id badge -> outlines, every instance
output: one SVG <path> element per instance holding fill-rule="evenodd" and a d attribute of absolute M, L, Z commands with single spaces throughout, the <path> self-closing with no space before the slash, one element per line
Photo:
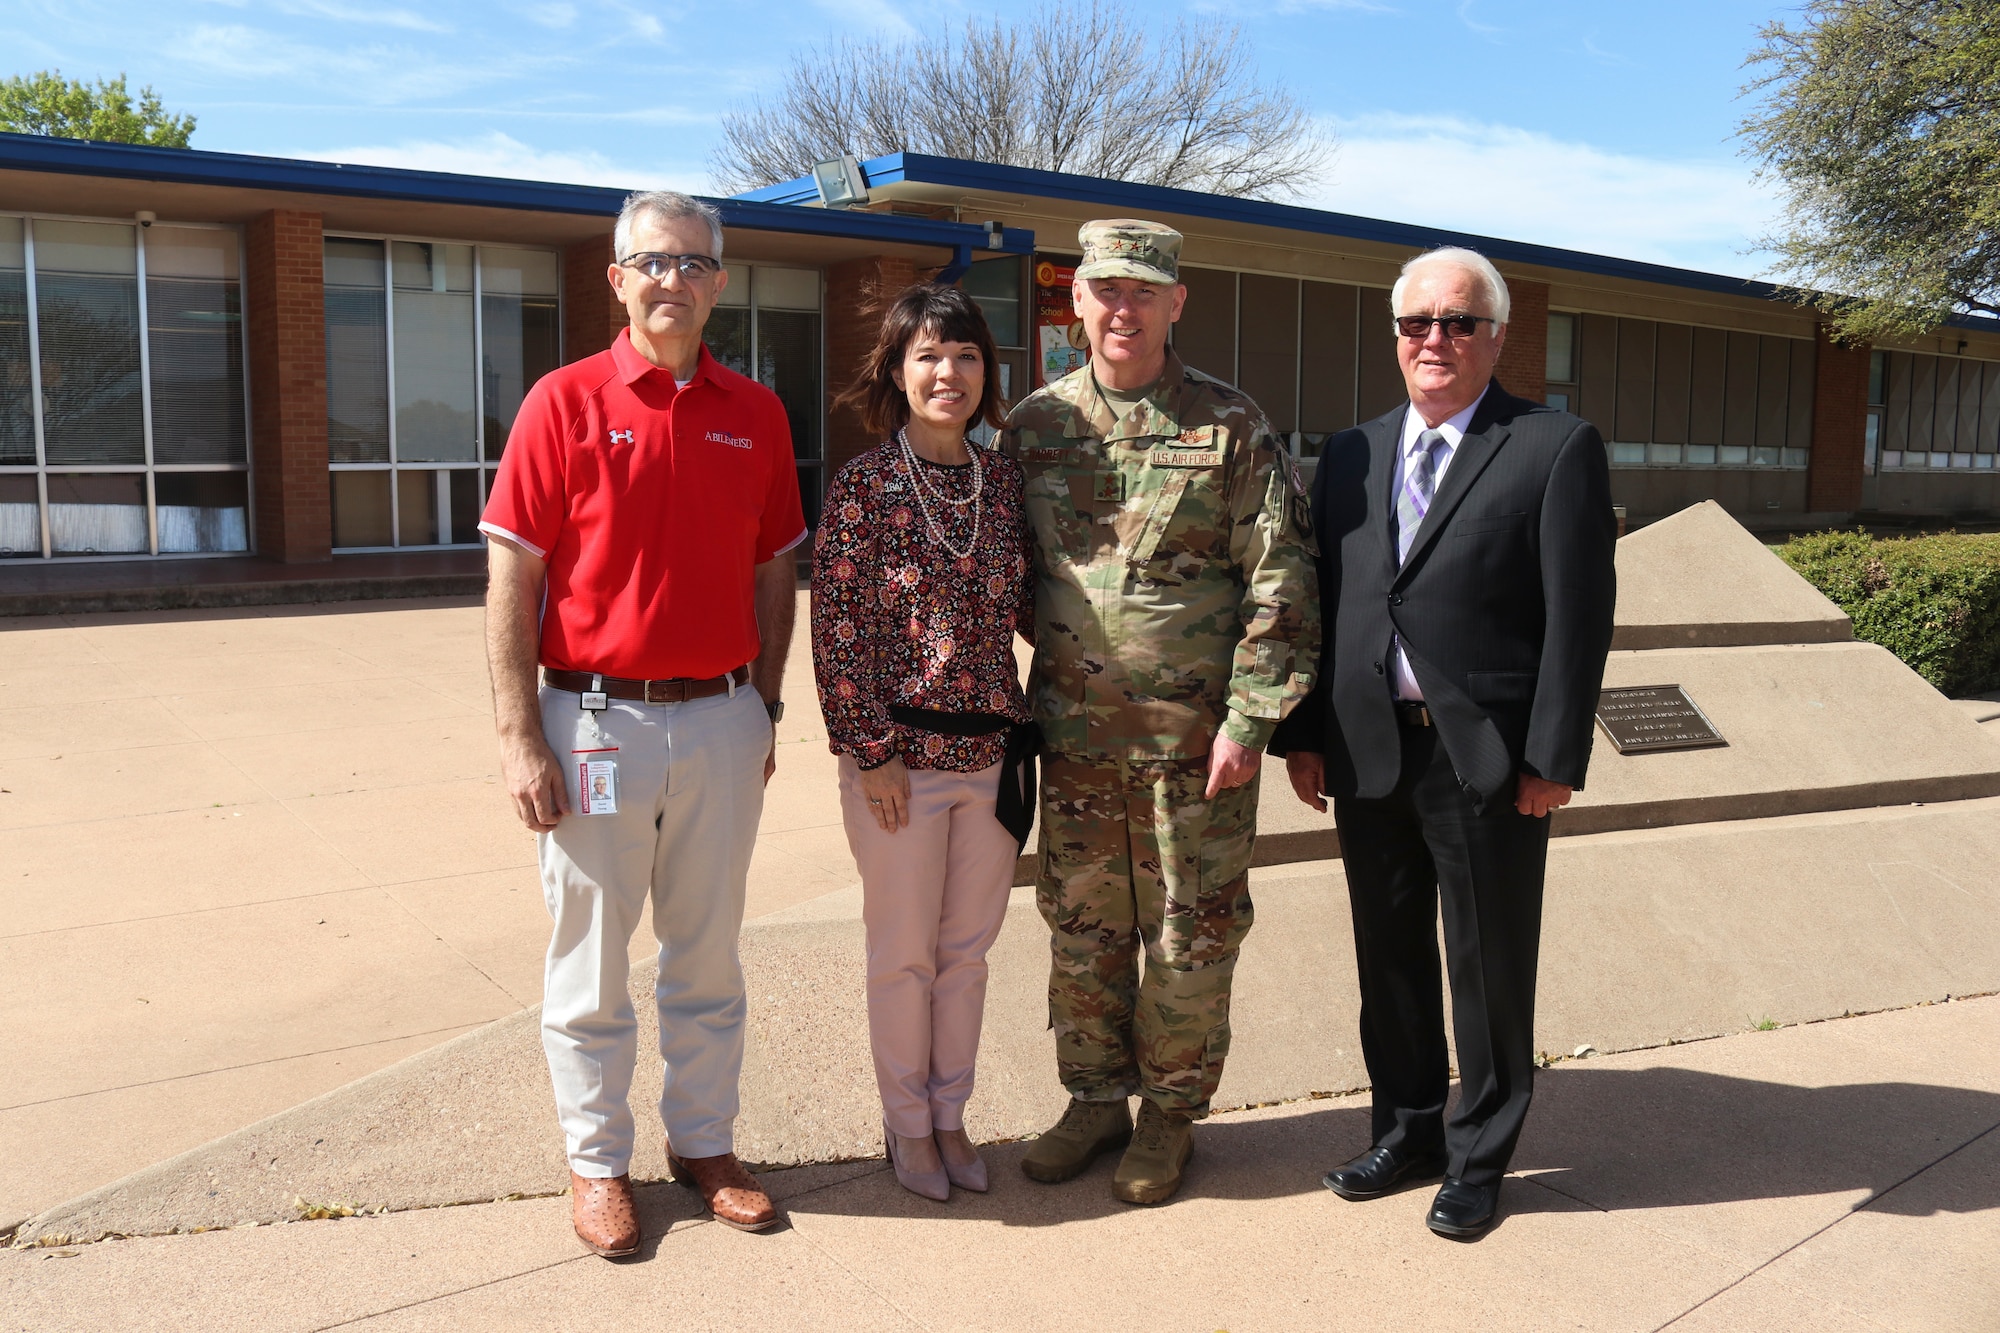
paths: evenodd
<path fill-rule="evenodd" d="M 617 814 L 617 763 L 609 759 L 579 759 L 578 764 L 580 799 L 579 813 L 588 816 Z"/>

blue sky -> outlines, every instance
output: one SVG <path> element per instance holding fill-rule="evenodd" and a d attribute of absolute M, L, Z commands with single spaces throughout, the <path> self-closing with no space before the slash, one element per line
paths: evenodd
<path fill-rule="evenodd" d="M 200 119 L 194 147 L 620 185 L 705 189 L 721 111 L 774 85 L 793 51 L 840 35 L 913 34 L 1003 8 L 960 0 L 801 0 L 668 6 L 620 0 L 462 4 L 390 0 L 182 0 L 144 5 L 105 0 L 0 0 L 0 75 L 57 67 L 74 78 L 124 73 Z M 1744 60 L 1762 23 L 1792 13 L 1791 6 L 1711 0 L 1639 5 L 1550 0 L 1201 0 L 1148 6 L 1147 13 L 1220 16 L 1243 25 L 1266 76 L 1289 87 L 1342 141 L 1327 174 L 1300 203 L 1742 275 L 1764 270 L 1753 243 L 1775 213 L 1774 197 L 1736 150 Z"/>

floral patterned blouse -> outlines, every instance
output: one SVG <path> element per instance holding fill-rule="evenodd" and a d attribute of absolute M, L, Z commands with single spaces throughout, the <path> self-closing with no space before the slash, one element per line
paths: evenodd
<path fill-rule="evenodd" d="M 1033 582 L 1020 467 L 1001 453 L 973 445 L 984 473 L 978 539 L 966 558 L 956 558 L 931 532 L 900 446 L 889 442 L 843 466 L 829 488 L 815 544 L 810 627 L 816 677 L 831 749 L 871 769 L 899 755 L 909 767 L 973 772 L 1001 761 L 1008 735 L 950 736 L 903 726 L 889 716 L 892 705 L 1030 719 L 1011 644 L 1017 626 L 1033 628 Z M 946 466 L 919 459 L 930 513 L 952 545 L 965 549 L 973 534 L 973 505 L 954 506 L 938 498 L 964 499 L 973 489 L 972 465 Z"/>

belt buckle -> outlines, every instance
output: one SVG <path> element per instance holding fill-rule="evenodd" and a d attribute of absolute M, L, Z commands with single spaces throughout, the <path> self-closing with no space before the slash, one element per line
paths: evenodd
<path fill-rule="evenodd" d="M 650 705 L 655 704 L 661 704 L 674 701 L 666 698 L 655 698 L 654 693 L 654 685 L 659 684 L 665 685 L 667 682 L 649 679 L 642 682 L 642 692 L 643 702 Z"/>

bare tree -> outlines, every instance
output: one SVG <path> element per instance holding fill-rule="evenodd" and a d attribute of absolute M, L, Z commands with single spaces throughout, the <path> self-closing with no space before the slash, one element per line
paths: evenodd
<path fill-rule="evenodd" d="M 1292 197 L 1319 177 L 1335 144 L 1289 92 L 1259 80 L 1253 54 L 1239 27 L 1212 18 L 1143 27 L 1103 0 L 1086 5 L 1047 3 L 1018 23 L 970 20 L 959 33 L 905 41 L 841 39 L 796 53 L 777 93 L 726 113 L 711 169 L 719 189 L 731 193 L 806 175 L 814 164 L 847 153 L 864 158 L 905 150 L 1247 197 Z"/>

